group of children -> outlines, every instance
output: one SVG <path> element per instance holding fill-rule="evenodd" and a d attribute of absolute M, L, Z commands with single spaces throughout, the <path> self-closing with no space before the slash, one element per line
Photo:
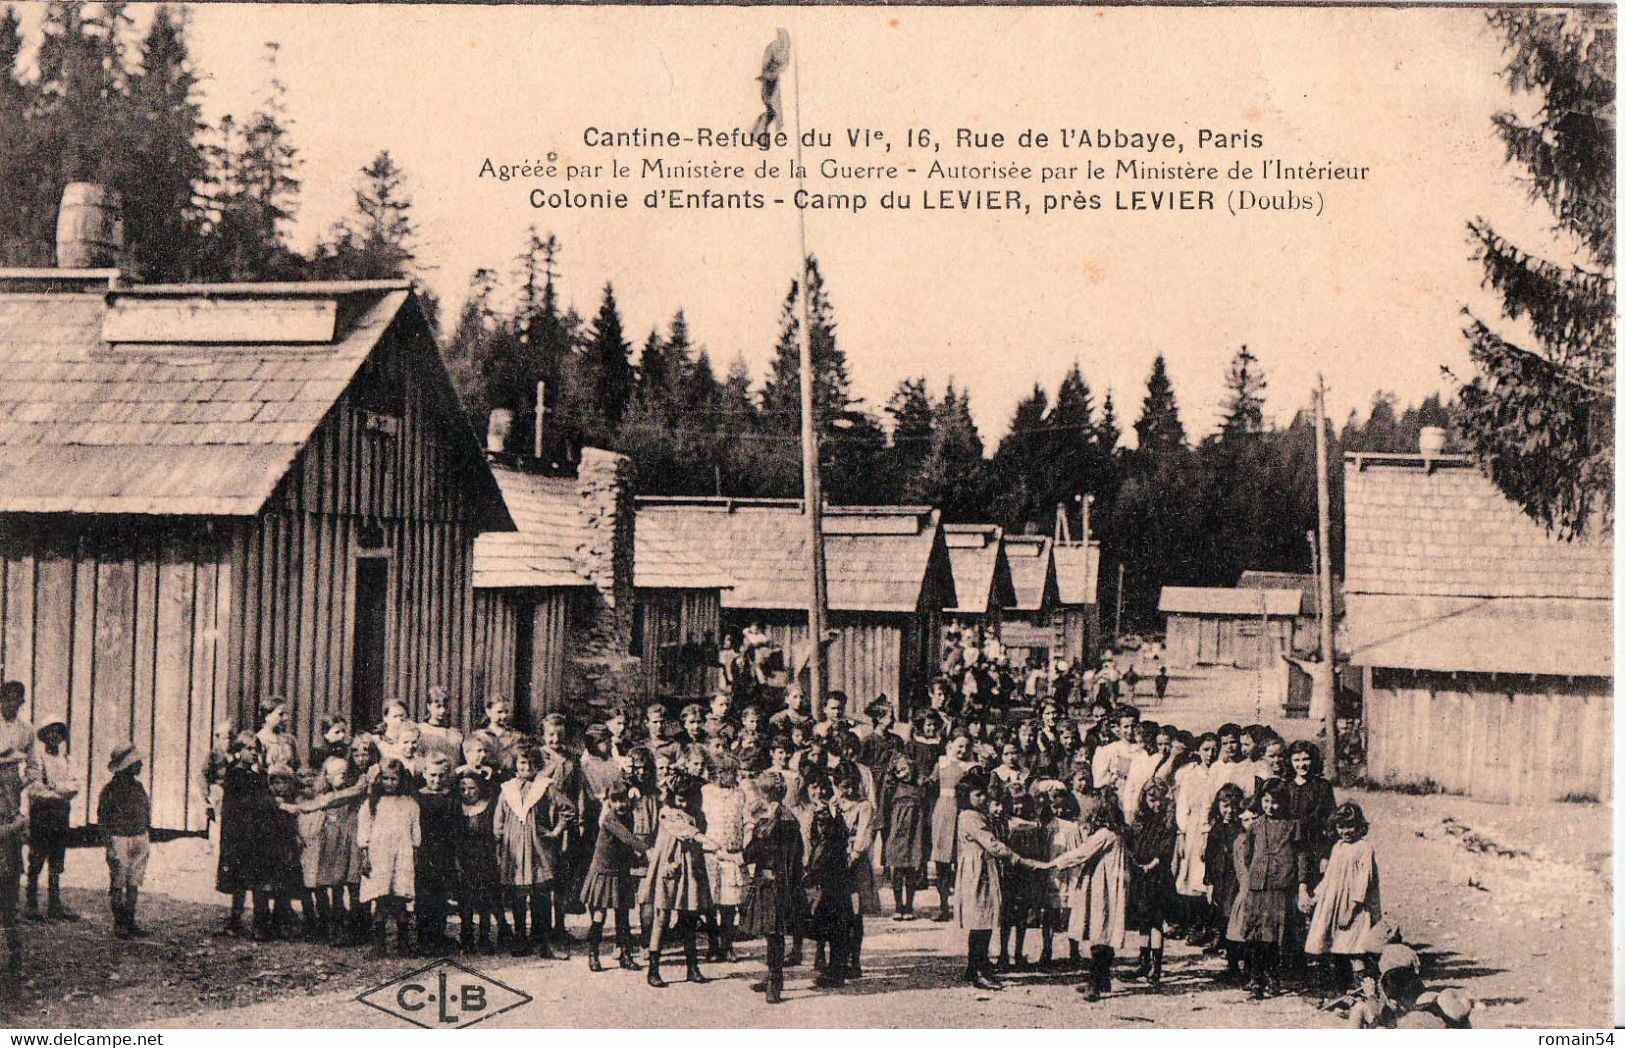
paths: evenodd
<path fill-rule="evenodd" d="M 26 700 L 26 686 L 17 681 L 0 682 L 0 935 L 5 940 L 7 972 L 16 973 L 24 969 L 19 918 L 20 889 L 26 868 L 26 903 L 20 914 L 34 921 L 78 922 L 81 918 L 63 901 L 61 884 L 69 838 L 71 803 L 79 790 L 71 783 L 67 753 L 69 731 L 65 722 L 53 719 L 35 729 L 19 715 Z M 129 743 L 114 747 L 108 765 L 108 780 L 99 793 L 94 815 L 109 870 L 109 902 L 115 934 L 123 939 L 146 935 L 136 917 L 150 851 L 151 805 L 141 778 L 146 757 Z M 47 874 L 47 903 L 43 912 L 39 906 L 40 873 Z"/>
<path fill-rule="evenodd" d="M 832 691 L 816 719 L 793 684 L 771 716 L 757 705 L 735 711 L 731 692 L 683 709 L 669 731 L 663 704 L 649 705 L 640 731 L 620 711 L 587 728 L 582 751 L 567 746 L 565 718 L 550 714 L 533 737 L 514 728 L 512 704 L 497 696 L 484 705 L 485 724 L 467 735 L 450 725 L 448 696 L 436 688 L 419 723 L 397 702 L 365 733 L 336 718 L 321 722 L 315 747 L 302 756 L 282 701 L 263 703 L 256 732 L 221 724 L 204 773 L 218 849 L 216 888 L 232 900 L 222 933 L 267 938 L 296 934 L 387 951 L 391 928 L 400 953 L 510 950 L 515 956 L 567 957 L 566 914 L 586 913 L 588 966 L 603 971 L 605 931 L 613 924 L 615 963 L 661 987 L 663 949 L 680 949 L 688 981 L 701 982 L 699 935 L 711 961 L 733 961 L 742 938 L 764 938 L 767 975 L 756 988 L 775 1003 L 810 938 L 822 988 L 862 977 L 864 918 L 881 912 L 878 886 L 890 884 L 896 921 L 914 921 L 916 894 L 935 882 L 938 919 L 966 933 L 966 981 L 996 991 L 1003 971 L 1028 967 L 1027 934 L 1040 938 L 1038 964 L 1078 967 L 1088 999 L 1110 990 L 1116 958 L 1137 946 L 1138 964 L 1118 977 L 1161 982 L 1165 940 L 1177 937 L 1227 959 L 1221 977 L 1249 986 L 1254 999 L 1281 992 L 1282 974 L 1318 962 L 1328 989 L 1365 988 L 1355 1019 L 1383 1024 L 1407 1008 L 1385 990 L 1398 968 L 1381 960 L 1395 939 L 1383 918 L 1377 861 L 1359 805 L 1338 804 L 1311 742 L 1286 743 L 1267 727 L 1227 725 L 1199 737 L 1143 719 L 1132 706 L 1098 709 L 1085 727 L 1055 700 L 1014 719 L 989 714 L 943 679 L 907 725 L 883 696 L 849 721 L 846 696 Z M 19 726 L 20 686 L 0 686 L 0 866 L 10 893 L 0 893 L 0 921 L 13 965 L 20 965 L 15 924 L 24 835 L 29 838 L 27 913 L 38 916 L 38 874 L 49 870 L 46 918 L 78 920 L 59 895 L 69 800 L 65 725 Z M 135 916 L 150 845 L 142 753 L 127 744 L 114 752 L 96 810 L 110 871 L 110 904 L 119 936 L 143 935 Z"/>

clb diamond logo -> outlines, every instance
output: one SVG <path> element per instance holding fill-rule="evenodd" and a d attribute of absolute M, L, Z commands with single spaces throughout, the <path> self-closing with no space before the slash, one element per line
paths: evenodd
<path fill-rule="evenodd" d="M 452 959 L 443 959 L 357 996 L 357 1001 L 416 1026 L 426 1029 L 460 1029 L 469 1027 L 530 1002 L 532 997 Z"/>

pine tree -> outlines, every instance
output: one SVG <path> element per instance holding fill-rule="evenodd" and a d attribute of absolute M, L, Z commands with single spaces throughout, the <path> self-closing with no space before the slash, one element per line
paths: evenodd
<path fill-rule="evenodd" d="M 891 438 L 890 471 L 906 487 L 910 478 L 915 476 L 931 450 L 935 413 L 930 398 L 926 379 L 922 377 L 902 379 L 888 401 L 885 411 L 892 421 Z"/>
<path fill-rule="evenodd" d="M 1515 92 L 1532 95 L 1541 105 L 1530 121 L 1506 111 L 1494 118 L 1509 161 L 1527 168 L 1530 197 L 1552 209 L 1558 229 L 1588 261 L 1579 265 L 1540 259 L 1517 248 L 1480 217 L 1468 226 L 1488 285 L 1501 294 L 1503 315 L 1533 332 L 1533 350 L 1470 315 L 1466 331 L 1476 375 L 1460 389 L 1457 422 L 1462 435 L 1499 487 L 1528 513 L 1558 535 L 1570 538 L 1614 526 L 1615 305 L 1616 30 L 1613 10 L 1526 10 L 1495 11 L 1488 21 L 1506 37 L 1508 83 Z"/>
<path fill-rule="evenodd" d="M 1264 432 L 1263 395 L 1267 382 L 1256 355 L 1244 344 L 1232 359 L 1226 375 L 1225 386 L 1228 392 L 1224 404 L 1224 415 L 1220 431 L 1220 439 L 1226 442 L 1256 436 Z"/>
<path fill-rule="evenodd" d="M 596 410 L 611 431 L 618 425 L 630 401 L 634 386 L 634 373 L 630 358 L 631 347 L 625 338 L 622 322 L 612 286 L 606 282 L 599 311 L 592 324 L 585 349 L 592 358 L 591 372 L 596 384 L 595 390 Z"/>
<path fill-rule="evenodd" d="M 845 356 L 837 343 L 834 311 L 816 258 L 808 255 L 805 274 L 811 330 L 810 342 L 813 365 L 814 412 L 821 429 L 827 431 L 835 420 L 851 408 L 850 382 Z M 763 412 L 768 424 L 785 432 L 799 433 L 801 404 L 800 393 L 801 281 L 792 280 L 782 308 L 778 341 L 762 395 Z"/>
<path fill-rule="evenodd" d="M 267 86 L 261 106 L 241 125 L 228 115 L 219 127 L 220 141 L 215 148 L 218 189 L 213 208 L 214 218 L 209 234 L 208 265 L 213 274 L 223 279 L 243 281 L 293 279 L 303 276 L 303 263 L 289 247 L 286 234 L 295 214 L 300 187 L 298 150 L 293 146 L 286 110 L 286 87 L 277 73 L 278 44 L 266 44 Z"/>
<path fill-rule="evenodd" d="M 206 128 L 196 96 L 198 79 L 192 69 L 184 30 L 184 13 L 162 5 L 156 11 L 141 45 L 141 70 L 130 77 L 130 104 L 135 123 L 128 131 L 134 138 L 120 185 L 126 237 L 135 274 L 145 281 L 179 281 L 198 275 L 205 265 L 203 194 L 209 189 L 210 170 L 201 137 Z"/>
<path fill-rule="evenodd" d="M 990 471 L 991 484 L 995 492 L 996 519 L 1012 532 L 1021 532 L 1030 523 L 1038 523 L 1042 514 L 1040 489 L 1048 491 L 1049 485 L 1046 478 L 1048 437 L 1044 430 L 1045 420 L 1049 413 L 1048 395 L 1041 385 L 1035 384 L 1030 394 L 1019 401 L 1013 413 L 1008 431 L 1001 440 L 991 462 Z"/>
<path fill-rule="evenodd" d="M 1108 462 L 1114 457 L 1122 436 L 1121 427 L 1117 417 L 1112 393 L 1109 389 L 1102 403 L 1101 418 L 1096 427 L 1095 442 L 1102 457 Z"/>
<path fill-rule="evenodd" d="M 39 215 L 51 189 L 38 184 L 36 158 L 38 128 L 31 114 L 33 93 L 23 79 L 22 62 L 23 43 L 20 21 L 14 9 L 8 6 L 0 14 L 0 126 L 8 129 L 0 141 L 0 265 L 49 265 L 51 260 L 40 255 L 38 238 Z"/>
<path fill-rule="evenodd" d="M 1141 417 L 1135 424 L 1139 450 L 1152 453 L 1165 452 L 1184 446 L 1186 435 L 1169 375 L 1165 357 L 1159 353 L 1154 361 L 1147 383 L 1147 392 L 1142 404 Z"/>
<path fill-rule="evenodd" d="M 973 522 L 984 518 L 986 510 L 984 503 L 988 473 L 983 457 L 984 445 L 970 412 L 968 393 L 962 393 L 950 382 L 942 399 L 935 407 L 929 451 L 916 474 L 909 478 L 902 493 L 905 500 L 938 506 L 949 521 Z"/>
<path fill-rule="evenodd" d="M 491 350 L 494 337 L 503 323 L 495 308 L 496 274 L 488 268 L 479 268 L 471 278 L 468 292 L 450 337 L 444 341 L 444 358 L 461 402 L 472 423 L 483 430 L 492 406 L 485 390 L 485 362 Z"/>
<path fill-rule="evenodd" d="M 355 213 L 338 223 L 327 240 L 318 246 L 310 265 L 311 275 L 325 279 L 391 279 L 411 276 L 417 258 L 414 243 L 418 230 L 412 215 L 412 200 L 406 190 L 406 177 L 387 150 L 382 150 L 361 172 L 361 178 L 354 195 Z"/>

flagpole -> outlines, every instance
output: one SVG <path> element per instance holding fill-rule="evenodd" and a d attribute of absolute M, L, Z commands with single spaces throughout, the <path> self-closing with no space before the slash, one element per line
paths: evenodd
<path fill-rule="evenodd" d="M 809 663 L 810 685 L 808 700 L 815 716 L 822 716 L 826 684 L 826 671 L 823 638 L 826 631 L 827 609 L 827 587 L 822 524 L 822 498 L 819 471 L 819 443 L 815 416 L 810 287 L 805 212 L 797 207 L 801 277 L 802 332 L 799 342 L 800 367 L 801 439 L 805 506 L 808 535 L 810 585 L 808 622 L 810 649 Z M 796 175 L 799 189 L 804 188 L 799 66 L 799 52 L 792 42 L 791 55 L 794 83 L 796 154 Z"/>

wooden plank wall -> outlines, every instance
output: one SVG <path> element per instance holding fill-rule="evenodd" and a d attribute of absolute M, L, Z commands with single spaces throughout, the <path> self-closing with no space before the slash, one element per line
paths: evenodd
<path fill-rule="evenodd" d="M 570 592 L 560 589 L 482 589 L 473 591 L 472 687 L 470 698 L 474 725 L 484 718 L 480 708 L 489 696 L 499 694 L 515 701 L 520 723 L 533 724 L 540 715 L 564 708 L 568 632 L 570 617 Z M 530 695 L 517 697 L 516 635 L 528 613 L 532 631 L 532 668 Z"/>
<path fill-rule="evenodd" d="M 538 590 L 532 621 L 533 639 L 532 653 L 533 664 L 528 724 L 539 725 L 540 717 L 548 713 L 564 710 L 566 699 L 566 671 L 568 652 L 568 632 L 573 600 L 571 591 L 560 589 Z"/>
<path fill-rule="evenodd" d="M 426 357 L 434 348 L 393 331 L 387 334 L 297 459 L 263 514 L 246 529 L 237 557 L 237 605 L 243 612 L 232 625 L 233 707 L 244 724 L 253 723 L 260 699 L 277 695 L 292 700 L 295 732 L 307 749 L 321 716 L 350 714 L 353 655 L 355 557 L 360 551 L 388 551 L 389 579 L 384 699 L 399 698 L 421 715 L 430 686 L 445 685 L 452 693 L 454 722 L 474 723 L 481 704 L 474 690 L 472 556 L 479 496 L 453 449 L 448 419 L 424 377 L 438 366 Z"/>
<path fill-rule="evenodd" d="M 1428 779 L 1447 791 L 1494 801 L 1536 802 L 1588 796 L 1607 802 L 1612 788 L 1612 699 L 1610 682 L 1590 677 L 1575 680 L 1470 674 L 1452 675 L 1377 669 L 1365 701 L 1368 747 L 1367 776 L 1386 784 L 1419 784 Z"/>
<path fill-rule="evenodd" d="M 470 700 L 482 704 L 489 696 L 500 695 L 512 699 L 515 686 L 515 635 L 519 606 L 511 590 L 483 589 L 474 591 L 473 660 Z"/>
<path fill-rule="evenodd" d="M 830 627 L 841 632 L 829 649 L 829 689 L 844 691 L 859 709 L 882 693 L 895 700 L 905 693 L 903 637 L 905 615 L 873 615 L 851 616 L 835 613 L 830 616 Z M 742 627 L 759 617 L 773 639 L 785 652 L 787 660 L 793 665 L 806 649 L 808 632 L 805 622 L 794 622 L 783 616 L 746 612 L 726 615 L 729 626 Z"/>
<path fill-rule="evenodd" d="M 713 645 L 719 644 L 722 632 L 719 590 L 642 589 L 636 594 L 641 607 L 644 695 L 650 702 L 658 697 L 683 699 L 708 697 L 720 686 L 720 668 L 714 664 L 684 673 L 678 666 L 675 649 L 690 641 L 700 645 L 708 637 Z"/>
<path fill-rule="evenodd" d="M 1198 663 L 1198 625 L 1195 617 L 1183 615 L 1171 614 L 1167 616 L 1166 639 L 1166 660 L 1170 669 L 1187 669 L 1195 667 Z"/>
<path fill-rule="evenodd" d="M 71 771 L 83 787 L 72 808 L 76 823 L 90 822 L 113 748 L 132 741 L 149 755 L 143 772 L 157 828 L 197 831 L 207 827 L 201 776 L 217 714 L 224 715 L 226 690 L 222 640 L 232 615 L 231 523 L 154 526 L 152 522 L 76 517 L 11 518 L 0 528 L 0 676 L 24 682 L 30 698 L 23 714 L 35 724 L 58 718 L 69 723 Z"/>

